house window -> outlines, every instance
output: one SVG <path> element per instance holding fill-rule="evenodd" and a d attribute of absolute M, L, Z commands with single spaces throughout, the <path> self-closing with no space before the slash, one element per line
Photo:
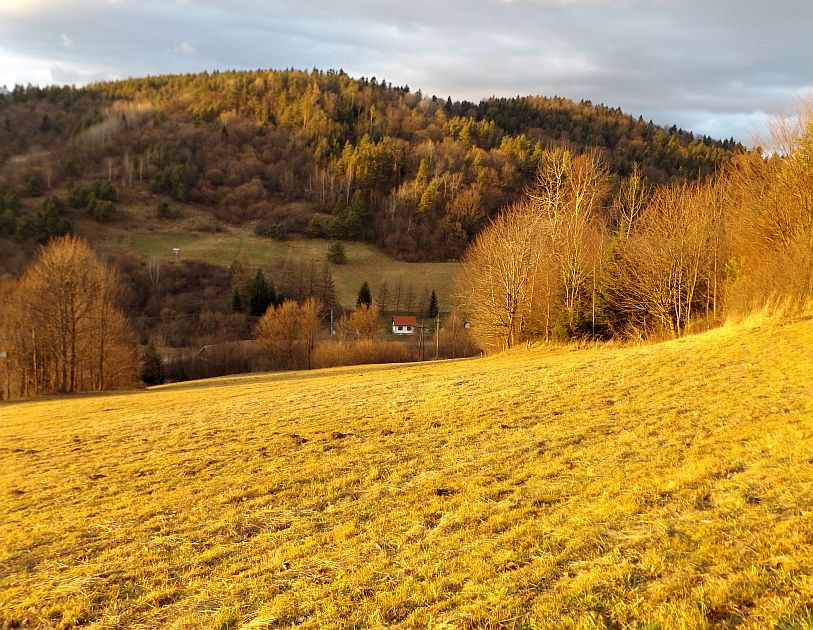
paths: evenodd
<path fill-rule="evenodd" d="M 399 331 L 403 331 L 403 326 L 397 326 L 397 330 Z"/>

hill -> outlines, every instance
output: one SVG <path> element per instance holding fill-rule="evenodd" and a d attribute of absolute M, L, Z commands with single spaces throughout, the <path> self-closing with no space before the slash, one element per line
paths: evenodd
<path fill-rule="evenodd" d="M 107 181 L 118 189 L 106 200 L 127 207 L 149 195 L 150 205 L 192 203 L 218 224 L 242 225 L 276 238 L 293 235 L 370 241 L 390 255 L 413 261 L 448 261 L 458 259 L 468 243 L 503 206 L 519 197 L 532 180 L 545 149 L 562 146 L 601 151 L 615 175 L 623 178 L 637 163 L 653 182 L 706 176 L 741 146 L 732 140 L 715 140 L 673 127 L 668 129 L 631 117 L 614 108 L 555 97 L 490 98 L 478 104 L 439 99 L 373 78 L 354 79 L 341 72 L 287 70 L 170 75 L 96 84 L 85 87 L 18 88 L 0 99 L 0 218 L 0 233 L 26 240 L 44 239 L 58 224 L 43 217 L 28 219 L 43 205 L 42 195 L 54 194 L 101 221 L 117 221 L 114 208 L 90 203 L 88 195 L 74 195 L 73 190 Z"/>
<path fill-rule="evenodd" d="M 41 400 L 0 406 L 0 484 L 5 495 L 0 503 L 0 617 L 5 625 L 219 627 L 482 627 L 810 628 L 813 623 L 813 404 L 813 320 L 746 328 L 729 327 L 653 346 L 566 351 L 516 350 L 490 358 L 409 366 L 378 366 L 228 378 L 162 387 L 143 392 Z"/>

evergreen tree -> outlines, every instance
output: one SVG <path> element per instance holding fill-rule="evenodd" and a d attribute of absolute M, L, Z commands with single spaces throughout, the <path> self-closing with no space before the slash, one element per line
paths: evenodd
<path fill-rule="evenodd" d="M 337 242 L 331 244 L 328 250 L 327 255 L 328 261 L 334 264 L 345 264 L 347 261 L 345 249 L 341 243 Z"/>
<path fill-rule="evenodd" d="M 267 281 L 261 269 L 258 269 L 249 289 L 249 315 L 258 317 L 263 315 L 269 306 L 275 305 L 276 301 L 276 297 L 275 290 L 272 284 Z"/>
<path fill-rule="evenodd" d="M 438 302 L 435 290 L 433 289 L 431 293 L 429 304 L 427 311 L 427 315 L 429 318 L 433 318 L 437 316 L 439 312 Z"/>
<path fill-rule="evenodd" d="M 235 312 L 242 312 L 243 308 L 242 297 L 238 288 L 235 288 L 233 293 L 232 300 L 232 310 Z"/>
<path fill-rule="evenodd" d="M 425 185 L 429 181 L 430 177 L 429 172 L 429 167 L 425 159 L 422 158 L 420 162 L 415 181 L 419 186 Z"/>
<path fill-rule="evenodd" d="M 165 382 L 165 378 L 163 360 L 153 341 L 151 339 L 145 350 L 141 378 L 144 383 L 148 385 L 158 385 Z"/>
<path fill-rule="evenodd" d="M 41 210 L 29 215 L 23 215 L 17 219 L 14 236 L 17 241 L 33 240 L 44 245 L 51 237 L 60 236 L 73 232 L 70 222 L 62 214 L 64 207 L 60 199 L 54 196 L 49 196 L 45 201 Z"/>
<path fill-rule="evenodd" d="M 363 304 L 368 307 L 372 306 L 373 301 L 370 289 L 367 281 L 364 281 L 359 290 L 356 303 L 357 308 Z"/>
<path fill-rule="evenodd" d="M 15 191 L 9 190 L 3 197 L 3 204 L 6 209 L 10 209 L 14 211 L 19 210 L 20 206 L 20 201 L 19 197 Z"/>

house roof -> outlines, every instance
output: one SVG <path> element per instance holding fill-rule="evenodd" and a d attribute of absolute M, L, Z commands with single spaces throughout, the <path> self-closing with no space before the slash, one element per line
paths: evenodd
<path fill-rule="evenodd" d="M 417 327 L 417 321 L 416 316 L 410 315 L 392 315 L 392 325 L 397 326 L 408 326 Z"/>

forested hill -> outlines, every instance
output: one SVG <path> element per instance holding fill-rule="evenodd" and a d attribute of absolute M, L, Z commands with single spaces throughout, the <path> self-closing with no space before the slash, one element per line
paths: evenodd
<path fill-rule="evenodd" d="M 701 177 L 712 172 L 729 153 L 743 148 L 732 140 L 719 141 L 675 128 L 666 129 L 606 106 L 540 96 L 485 100 L 477 104 L 427 96 L 374 78 L 355 79 L 342 72 L 284 70 L 170 75 L 94 84 L 87 87 L 16 88 L 0 100 L 0 237 L 36 240 L 63 229 L 62 209 L 87 207 L 95 219 L 116 221 L 110 204 L 92 205 L 94 197 L 115 197 L 121 205 L 130 197 L 150 195 L 157 208 L 180 200 L 207 209 L 216 221 L 251 225 L 257 233 L 279 238 L 289 234 L 370 240 L 391 254 L 410 260 L 457 259 L 471 239 L 503 205 L 515 199 L 533 179 L 539 159 L 549 147 L 563 145 L 578 151 L 592 146 L 600 149 L 613 172 L 622 177 L 637 163 L 651 181 Z M 60 197 L 47 208 L 19 200 L 50 194 Z M 99 194 L 100 181 L 110 181 L 117 191 Z M 27 217 L 36 206 L 41 215 Z"/>

